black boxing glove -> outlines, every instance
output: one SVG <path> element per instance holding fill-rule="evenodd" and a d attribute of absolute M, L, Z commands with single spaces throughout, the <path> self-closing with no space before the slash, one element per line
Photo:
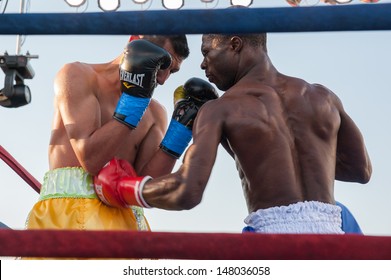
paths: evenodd
<path fill-rule="evenodd" d="M 161 149 L 174 157 L 179 158 L 183 153 L 192 138 L 192 129 L 193 123 L 201 106 L 208 101 L 219 97 L 214 87 L 210 83 L 199 78 L 194 77 L 188 80 L 184 85 L 177 88 L 174 93 L 174 109 L 171 121 L 165 136 L 160 145 Z"/>
<path fill-rule="evenodd" d="M 121 88 L 122 94 L 118 102 L 114 113 L 113 118 L 132 128 L 136 128 L 150 102 L 154 90 L 156 86 L 156 80 L 158 69 L 167 69 L 171 64 L 171 56 L 166 50 L 146 40 L 139 39 L 129 42 L 125 48 L 122 60 L 119 67 Z"/>

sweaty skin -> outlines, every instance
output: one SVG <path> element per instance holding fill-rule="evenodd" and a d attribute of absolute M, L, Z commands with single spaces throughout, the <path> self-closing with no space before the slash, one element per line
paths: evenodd
<path fill-rule="evenodd" d="M 286 205 L 302 201 L 311 200 L 334 204 L 334 180 L 363 183 L 369 182 L 372 170 L 370 160 L 364 144 L 364 140 L 358 128 L 345 111 L 339 98 L 327 88 L 318 84 L 310 84 L 303 80 L 281 74 L 272 64 L 265 47 L 251 45 L 239 36 L 219 41 L 214 36 L 203 35 L 201 50 L 204 57 L 201 66 L 209 80 L 225 93 L 219 99 L 207 102 L 199 112 L 193 128 L 193 143 L 187 151 L 183 163 L 177 172 L 151 181 L 146 184 L 143 193 L 145 200 L 153 207 L 175 210 L 190 209 L 200 203 L 215 161 L 220 142 L 236 162 L 249 212 L 271 207 Z"/>
<path fill-rule="evenodd" d="M 96 175 L 101 168 L 113 157 L 117 157 L 128 160 L 134 167 L 139 175 L 147 174 L 153 176 L 159 176 L 171 172 L 176 160 L 159 149 L 159 145 L 165 133 L 167 125 L 167 115 L 164 107 L 155 100 L 152 100 L 136 130 L 132 130 L 112 118 L 114 112 L 121 93 L 119 79 L 119 65 L 122 55 L 114 60 L 108 63 L 98 64 L 89 64 L 77 62 L 66 64 L 58 73 L 55 80 L 55 114 L 53 122 L 49 150 L 49 160 L 50 170 L 65 167 L 82 167 L 92 175 Z M 158 71 L 157 83 L 163 85 L 171 74 L 178 71 L 183 59 L 176 55 L 170 42 L 167 40 L 161 47 L 165 48 L 172 56 L 172 65 L 167 69 Z"/>

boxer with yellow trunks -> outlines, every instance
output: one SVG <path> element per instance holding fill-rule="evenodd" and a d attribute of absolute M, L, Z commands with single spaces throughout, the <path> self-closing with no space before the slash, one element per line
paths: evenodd
<path fill-rule="evenodd" d="M 129 207 L 125 209 L 117 209 L 104 205 L 98 198 L 92 184 L 92 177 L 100 163 L 98 158 L 117 156 L 128 162 L 127 169 L 121 169 L 121 175 L 137 175 L 130 163 L 146 166 L 152 155 L 147 149 L 131 149 L 130 146 L 142 146 L 147 133 L 156 134 L 164 132 L 160 128 L 164 122 L 159 123 L 158 117 L 163 110 L 154 103 L 143 123 L 136 133 L 134 130 L 139 124 L 152 99 L 152 95 L 157 83 L 163 84 L 171 71 L 177 71 L 181 62 L 187 55 L 185 49 L 180 56 L 173 51 L 176 62 L 172 64 L 172 56 L 166 49 L 148 40 L 133 40 L 126 45 L 122 54 L 116 59 L 108 63 L 91 65 L 76 63 L 68 64 L 60 70 L 55 82 L 56 94 L 56 110 L 49 150 L 49 160 L 50 170 L 45 174 L 38 201 L 28 215 L 26 229 L 53 229 L 106 230 L 151 230 L 140 207 Z M 151 140 L 147 142 L 153 147 L 159 143 Z M 107 143 L 107 148 L 103 151 L 102 143 Z M 171 50 L 171 40 L 169 44 L 163 45 Z M 176 159 L 167 159 L 170 164 Z M 159 174 L 168 172 L 157 170 Z M 127 147 L 119 150 L 119 146 Z M 113 131 L 118 132 L 114 137 Z M 75 81 L 76 76 L 81 78 Z M 77 86 L 70 88 L 71 84 Z M 188 45 L 183 43 L 184 48 Z M 157 128 L 152 128 L 156 124 Z"/>

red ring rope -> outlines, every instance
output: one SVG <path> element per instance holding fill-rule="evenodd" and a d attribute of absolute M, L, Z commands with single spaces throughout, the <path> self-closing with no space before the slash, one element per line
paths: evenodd
<path fill-rule="evenodd" d="M 356 260 L 364 259 L 371 260 L 391 259 L 391 237 L 351 235 L 307 235 L 285 234 L 264 234 L 248 233 L 244 234 L 218 233 L 185 233 L 151 232 L 103 231 L 35 230 L 14 230 L 2 229 L 0 233 L 0 256 L 10 256 L 68 258 L 139 258 L 168 259 L 227 260 L 252 259 L 285 260 L 289 259 L 304 260 L 341 260 L 345 259 Z"/>
<path fill-rule="evenodd" d="M 27 170 L 0 145 L 0 158 L 14 170 L 19 176 L 37 192 L 40 193 L 41 183 L 32 176 Z"/>

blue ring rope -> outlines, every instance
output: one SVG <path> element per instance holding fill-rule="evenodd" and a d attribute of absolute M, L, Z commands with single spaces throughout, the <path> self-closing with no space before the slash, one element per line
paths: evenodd
<path fill-rule="evenodd" d="M 173 34 L 193 34 L 216 33 L 226 34 L 239 33 L 276 32 L 304 32 L 339 31 L 391 30 L 391 3 L 383 4 L 368 4 L 302 7 L 232 9 L 160 10 L 103 12 L 85 13 L 39 13 L 17 14 L 0 14 L 0 34 L 50 35 L 55 34 L 99 34 L 103 35 L 156 34 L 168 35 Z"/>

